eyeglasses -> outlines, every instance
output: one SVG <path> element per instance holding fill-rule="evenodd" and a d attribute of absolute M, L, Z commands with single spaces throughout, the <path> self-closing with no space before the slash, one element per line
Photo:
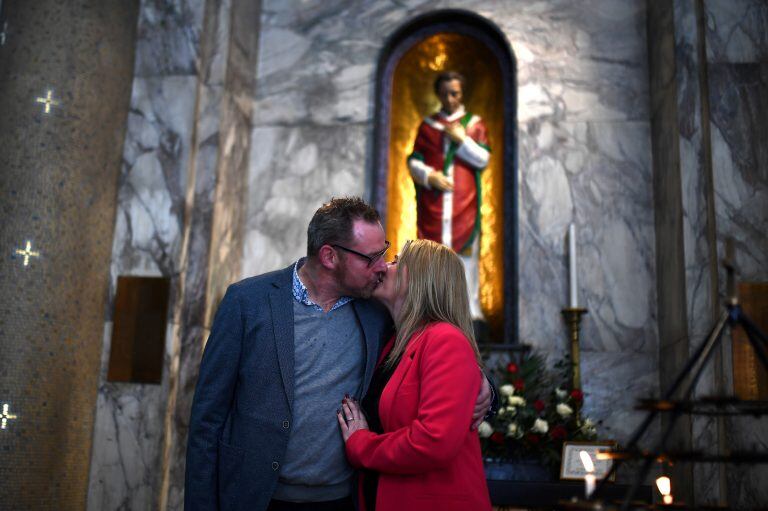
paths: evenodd
<path fill-rule="evenodd" d="M 331 244 L 332 247 L 340 249 L 366 259 L 368 262 L 367 267 L 369 268 L 373 266 L 377 261 L 383 257 L 390 247 L 390 242 L 385 240 L 385 245 L 384 249 L 377 253 L 372 255 L 368 255 L 348 248 L 337 244 Z"/>

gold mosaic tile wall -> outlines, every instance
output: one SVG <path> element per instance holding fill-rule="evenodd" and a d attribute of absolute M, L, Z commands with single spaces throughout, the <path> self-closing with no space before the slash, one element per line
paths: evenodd
<path fill-rule="evenodd" d="M 104 327 L 104 313 L 121 147 L 130 93 L 138 1 L 98 0 L 78 2 L 44 0 L 3 2 L 5 43 L 0 49 L 0 203 L 2 210 L 0 236 L 0 351 L 0 400 L 4 419 L 0 425 L 0 510 L 81 510 L 85 508 L 93 420 Z"/>

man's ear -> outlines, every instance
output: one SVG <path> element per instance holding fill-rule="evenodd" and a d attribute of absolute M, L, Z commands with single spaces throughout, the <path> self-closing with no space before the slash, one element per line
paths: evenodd
<path fill-rule="evenodd" d="M 339 254 L 328 244 L 321 246 L 318 252 L 318 259 L 321 265 L 327 269 L 332 270 L 336 268 L 339 262 Z"/>

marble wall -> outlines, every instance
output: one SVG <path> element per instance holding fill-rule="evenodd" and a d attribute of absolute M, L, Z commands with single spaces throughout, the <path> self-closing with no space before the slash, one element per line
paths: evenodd
<path fill-rule="evenodd" d="M 388 36 L 416 15 L 440 8 L 460 8 L 475 12 L 499 26 L 509 41 L 517 59 L 519 156 L 520 288 L 519 330 L 523 339 L 559 359 L 567 341 L 560 313 L 568 295 L 564 236 L 569 222 L 575 221 L 579 230 L 581 301 L 590 311 L 584 322 L 583 364 L 588 413 L 606 424 L 602 436 L 625 439 L 637 418 L 632 409 L 634 398 L 655 392 L 657 342 L 651 161 L 645 28 L 645 2 L 604 0 L 575 3 L 563 1 L 519 1 L 492 3 L 476 1 L 346 2 L 310 2 L 299 9 L 287 2 L 264 1 L 255 93 L 242 277 L 288 265 L 304 253 L 305 228 L 314 210 L 332 195 L 371 195 L 373 169 L 372 142 L 376 62 Z"/>
<path fill-rule="evenodd" d="M 136 55 L 128 127 L 123 149 L 123 161 L 118 188 L 118 201 L 110 276 L 111 281 L 106 310 L 101 370 L 97 401 L 88 502 L 89 511 L 126 508 L 147 509 L 156 507 L 160 493 L 166 411 L 171 377 L 169 367 L 175 351 L 174 321 L 169 317 L 161 385 L 155 385 L 111 382 L 107 380 L 115 290 L 118 275 L 164 276 L 172 278 L 169 314 L 172 315 L 180 298 L 179 285 L 182 263 L 185 206 L 193 148 L 200 37 L 204 6 L 148 0 L 140 3 Z"/>
<path fill-rule="evenodd" d="M 203 345 L 208 334 L 211 309 L 224 286 L 235 280 L 240 256 L 240 204 L 249 144 L 250 95 L 258 20 L 258 4 L 237 0 L 211 0 L 206 3 L 147 0 L 140 5 L 135 72 L 120 181 L 109 294 L 91 464 L 88 509 L 183 509 L 184 458 L 189 411 Z M 115 286 L 118 275 L 152 275 L 171 277 L 171 294 L 162 382 L 158 385 L 108 382 L 107 377 Z"/>
<path fill-rule="evenodd" d="M 718 268 L 725 236 L 735 237 L 742 280 L 765 281 L 766 238 L 764 234 L 768 207 L 765 197 L 765 178 L 758 169 L 765 166 L 764 147 L 759 141 L 765 138 L 765 78 L 761 70 L 765 65 L 764 32 L 766 3 L 745 1 L 733 2 L 685 0 L 653 5 L 649 34 L 654 27 L 659 35 L 650 39 L 652 97 L 660 108 L 654 108 L 654 169 L 659 185 L 656 189 L 657 242 L 660 302 L 659 321 L 661 352 L 659 371 L 662 387 L 666 387 L 703 340 L 721 312 L 724 293 L 724 273 Z M 738 508 L 768 500 L 757 480 L 766 474 L 759 468 L 708 464 L 678 465 L 675 469 L 682 499 L 700 504 L 715 504 L 726 500 Z M 721 452 L 727 448 L 748 450 L 765 441 L 745 419 L 728 421 L 711 417 L 683 417 L 671 443 L 709 452 Z M 727 335 L 694 391 L 696 396 L 731 393 L 730 339 Z M 671 39 L 668 51 L 662 50 L 666 38 Z"/>
<path fill-rule="evenodd" d="M 721 0 L 705 0 L 708 81 L 714 190 L 714 209 L 718 254 L 723 257 L 723 242 L 726 237 L 734 238 L 739 280 L 750 282 L 768 282 L 768 165 L 768 80 L 768 3 L 758 0 L 740 0 L 736 2 Z M 736 465 L 725 468 L 727 499 L 736 508 L 764 506 L 768 501 L 768 466 L 749 467 Z M 765 419 L 733 418 L 727 422 L 724 441 L 734 450 L 765 452 L 768 447 L 768 430 L 765 426 Z M 725 357 L 725 378 L 728 384 L 732 370 L 729 359 L 730 347 L 726 342 Z M 721 297 L 725 291 L 724 273 L 720 272 Z"/>
<path fill-rule="evenodd" d="M 522 339 L 556 360 L 566 352 L 566 333 L 559 313 L 567 298 L 565 231 L 572 220 L 579 230 L 581 302 L 590 310 L 583 323 L 582 370 L 587 414 L 603 422 L 599 436 L 624 441 L 641 418 L 633 409 L 636 398 L 656 394 L 664 377 L 660 357 L 687 355 L 692 339 L 702 335 L 715 308 L 717 283 L 715 236 L 732 231 L 744 250 L 739 261 L 751 279 L 764 279 L 766 204 L 765 148 L 745 141 L 745 133 L 765 133 L 765 12 L 761 1 L 706 1 L 706 58 L 712 79 L 701 89 L 700 31 L 693 0 L 674 1 L 666 28 L 670 52 L 666 79 L 673 109 L 665 132 L 652 127 L 649 15 L 645 0 L 517 0 L 504 2 L 416 0 L 405 2 L 347 0 L 288 2 L 277 0 L 142 0 L 133 89 L 120 184 L 91 467 L 88 509 L 181 509 L 183 497 L 184 452 L 188 414 L 200 355 L 214 309 L 229 282 L 289 265 L 305 252 L 305 227 L 316 208 L 331 196 L 354 194 L 370 198 L 375 174 L 373 148 L 376 65 L 388 37 L 415 16 L 442 8 L 465 9 L 484 17 L 504 32 L 516 57 L 518 106 L 519 330 Z M 172 278 L 172 292 L 162 384 L 156 386 L 106 382 L 115 281 L 118 275 L 164 275 Z M 667 148 L 677 171 L 671 180 L 656 163 L 658 142 L 667 138 L 675 142 Z M 690 425 L 700 444 L 722 439 L 707 422 Z M 660 278 L 671 260 L 682 278 L 671 287 Z M 696 472 L 701 488 L 723 478 L 721 472 Z M 657 206 L 670 181 L 675 212 Z M 666 295 L 674 289 L 676 322 L 670 331 Z M 731 428 L 736 442 L 754 442 L 743 429 Z M 670 213 L 680 216 L 678 226 L 659 229 Z"/>

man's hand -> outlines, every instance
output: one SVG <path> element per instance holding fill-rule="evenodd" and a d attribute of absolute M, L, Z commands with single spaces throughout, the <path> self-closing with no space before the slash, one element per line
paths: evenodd
<path fill-rule="evenodd" d="M 346 442 L 352 434 L 361 429 L 369 429 L 366 419 L 360 407 L 354 399 L 345 397 L 342 403 L 342 407 L 337 413 L 337 417 L 341 430 L 344 442 Z"/>
<path fill-rule="evenodd" d="M 463 142 L 466 137 L 466 131 L 464 127 L 458 122 L 454 122 L 454 123 L 446 125 L 445 130 L 446 134 L 455 142 L 459 144 Z"/>
<path fill-rule="evenodd" d="M 452 180 L 446 176 L 441 172 L 437 171 L 433 171 L 428 174 L 427 181 L 431 189 L 435 189 L 441 191 L 453 191 L 453 184 Z"/>
<path fill-rule="evenodd" d="M 491 405 L 491 395 L 490 384 L 484 374 L 482 374 L 482 384 L 475 406 L 472 418 L 473 422 L 471 426 L 471 430 L 476 430 L 487 414 Z"/>

